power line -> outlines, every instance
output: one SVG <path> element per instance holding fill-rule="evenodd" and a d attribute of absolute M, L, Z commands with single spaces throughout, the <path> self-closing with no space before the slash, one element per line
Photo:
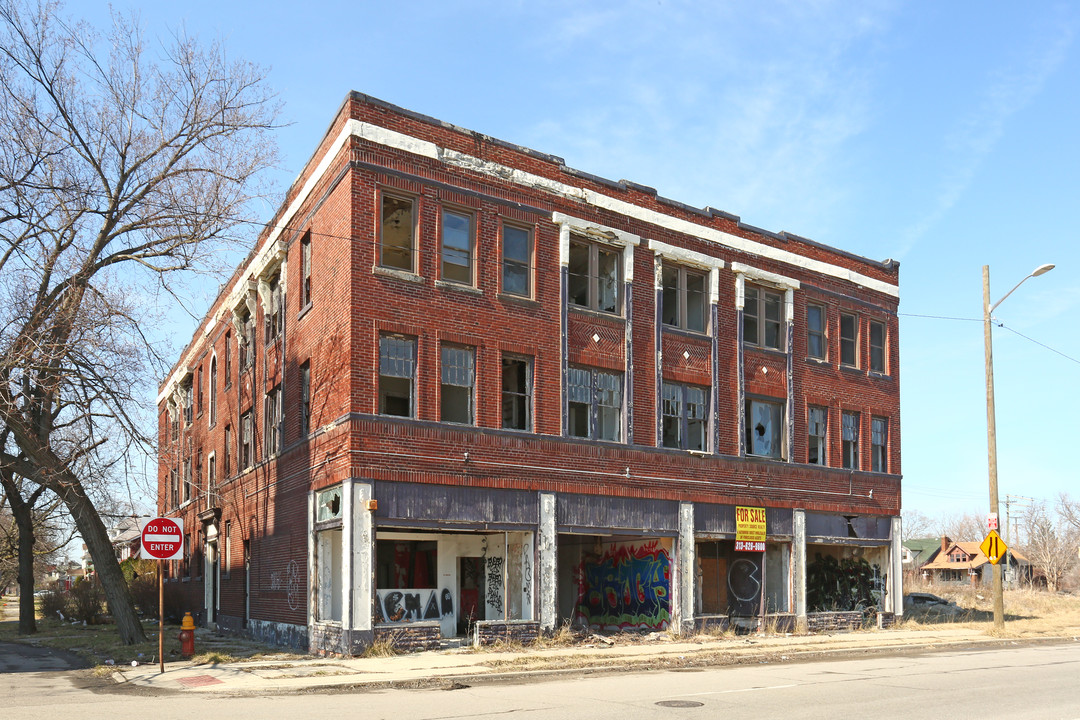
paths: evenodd
<path fill-rule="evenodd" d="M 955 321 L 962 321 L 981 322 L 981 319 L 977 318 L 954 317 L 905 313 L 904 313 L 897 313 L 898 316 L 905 317 L 911 317 L 929 319 L 933 319 Z"/>
<path fill-rule="evenodd" d="M 1070 356 L 1063 352 L 1023 334 L 1016 330 L 1005 325 L 999 321 L 998 326 L 1013 333 L 1062 357 L 1075 363 L 1080 364 L 1080 360 Z"/>

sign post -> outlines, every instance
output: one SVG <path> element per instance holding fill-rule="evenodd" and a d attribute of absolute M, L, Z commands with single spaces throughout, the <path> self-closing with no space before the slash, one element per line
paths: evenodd
<path fill-rule="evenodd" d="M 164 627 L 163 574 L 165 560 L 182 559 L 184 547 L 183 538 L 183 519 L 158 517 L 147 520 L 141 527 L 141 559 L 157 559 L 159 599 L 159 672 L 164 674 L 163 639 Z"/>

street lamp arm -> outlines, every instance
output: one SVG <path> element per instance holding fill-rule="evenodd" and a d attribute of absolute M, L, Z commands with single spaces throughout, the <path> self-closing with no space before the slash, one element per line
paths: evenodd
<path fill-rule="evenodd" d="M 1041 275 L 1053 269 L 1056 266 L 1053 264 L 1044 264 L 1034 270 L 1020 281 L 1001 298 L 988 309 L 987 313 L 992 314 L 995 309 L 1028 279 Z"/>

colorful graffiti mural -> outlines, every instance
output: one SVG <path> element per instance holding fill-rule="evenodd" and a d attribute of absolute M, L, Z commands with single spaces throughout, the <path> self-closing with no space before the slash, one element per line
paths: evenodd
<path fill-rule="evenodd" d="M 581 562 L 577 569 L 578 598 L 575 620 L 595 629 L 606 630 L 648 629 L 655 630 L 667 629 L 670 620 L 670 559 L 667 551 L 657 540 L 639 545 L 621 544 L 607 546 L 602 555 L 591 555 Z"/>
<path fill-rule="evenodd" d="M 376 622 L 411 622 L 427 620 L 438 620 L 453 615 L 453 598 L 449 588 L 440 589 L 410 589 L 376 590 L 377 597 L 375 618 Z"/>

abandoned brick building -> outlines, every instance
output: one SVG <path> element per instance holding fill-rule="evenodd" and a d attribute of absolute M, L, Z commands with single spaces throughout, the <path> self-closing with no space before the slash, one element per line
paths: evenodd
<path fill-rule="evenodd" d="M 354 92 L 347 97 L 318 147 L 249 255 L 228 281 L 160 390 L 159 513 L 185 520 L 185 560 L 170 563 L 167 593 L 204 624 L 318 652 L 354 653 L 385 632 L 420 647 L 450 636 L 530 635 L 573 622 L 602 629 L 752 625 L 768 615 L 813 627 L 824 611 L 864 604 L 901 613 L 898 263 L 869 260 L 798 236 L 754 228 L 727 212 L 689 207 L 630 181 L 611 181 L 566 167 L 561 159 L 460 128 Z M 856 566 L 872 592 L 859 602 L 819 591 Z"/>

